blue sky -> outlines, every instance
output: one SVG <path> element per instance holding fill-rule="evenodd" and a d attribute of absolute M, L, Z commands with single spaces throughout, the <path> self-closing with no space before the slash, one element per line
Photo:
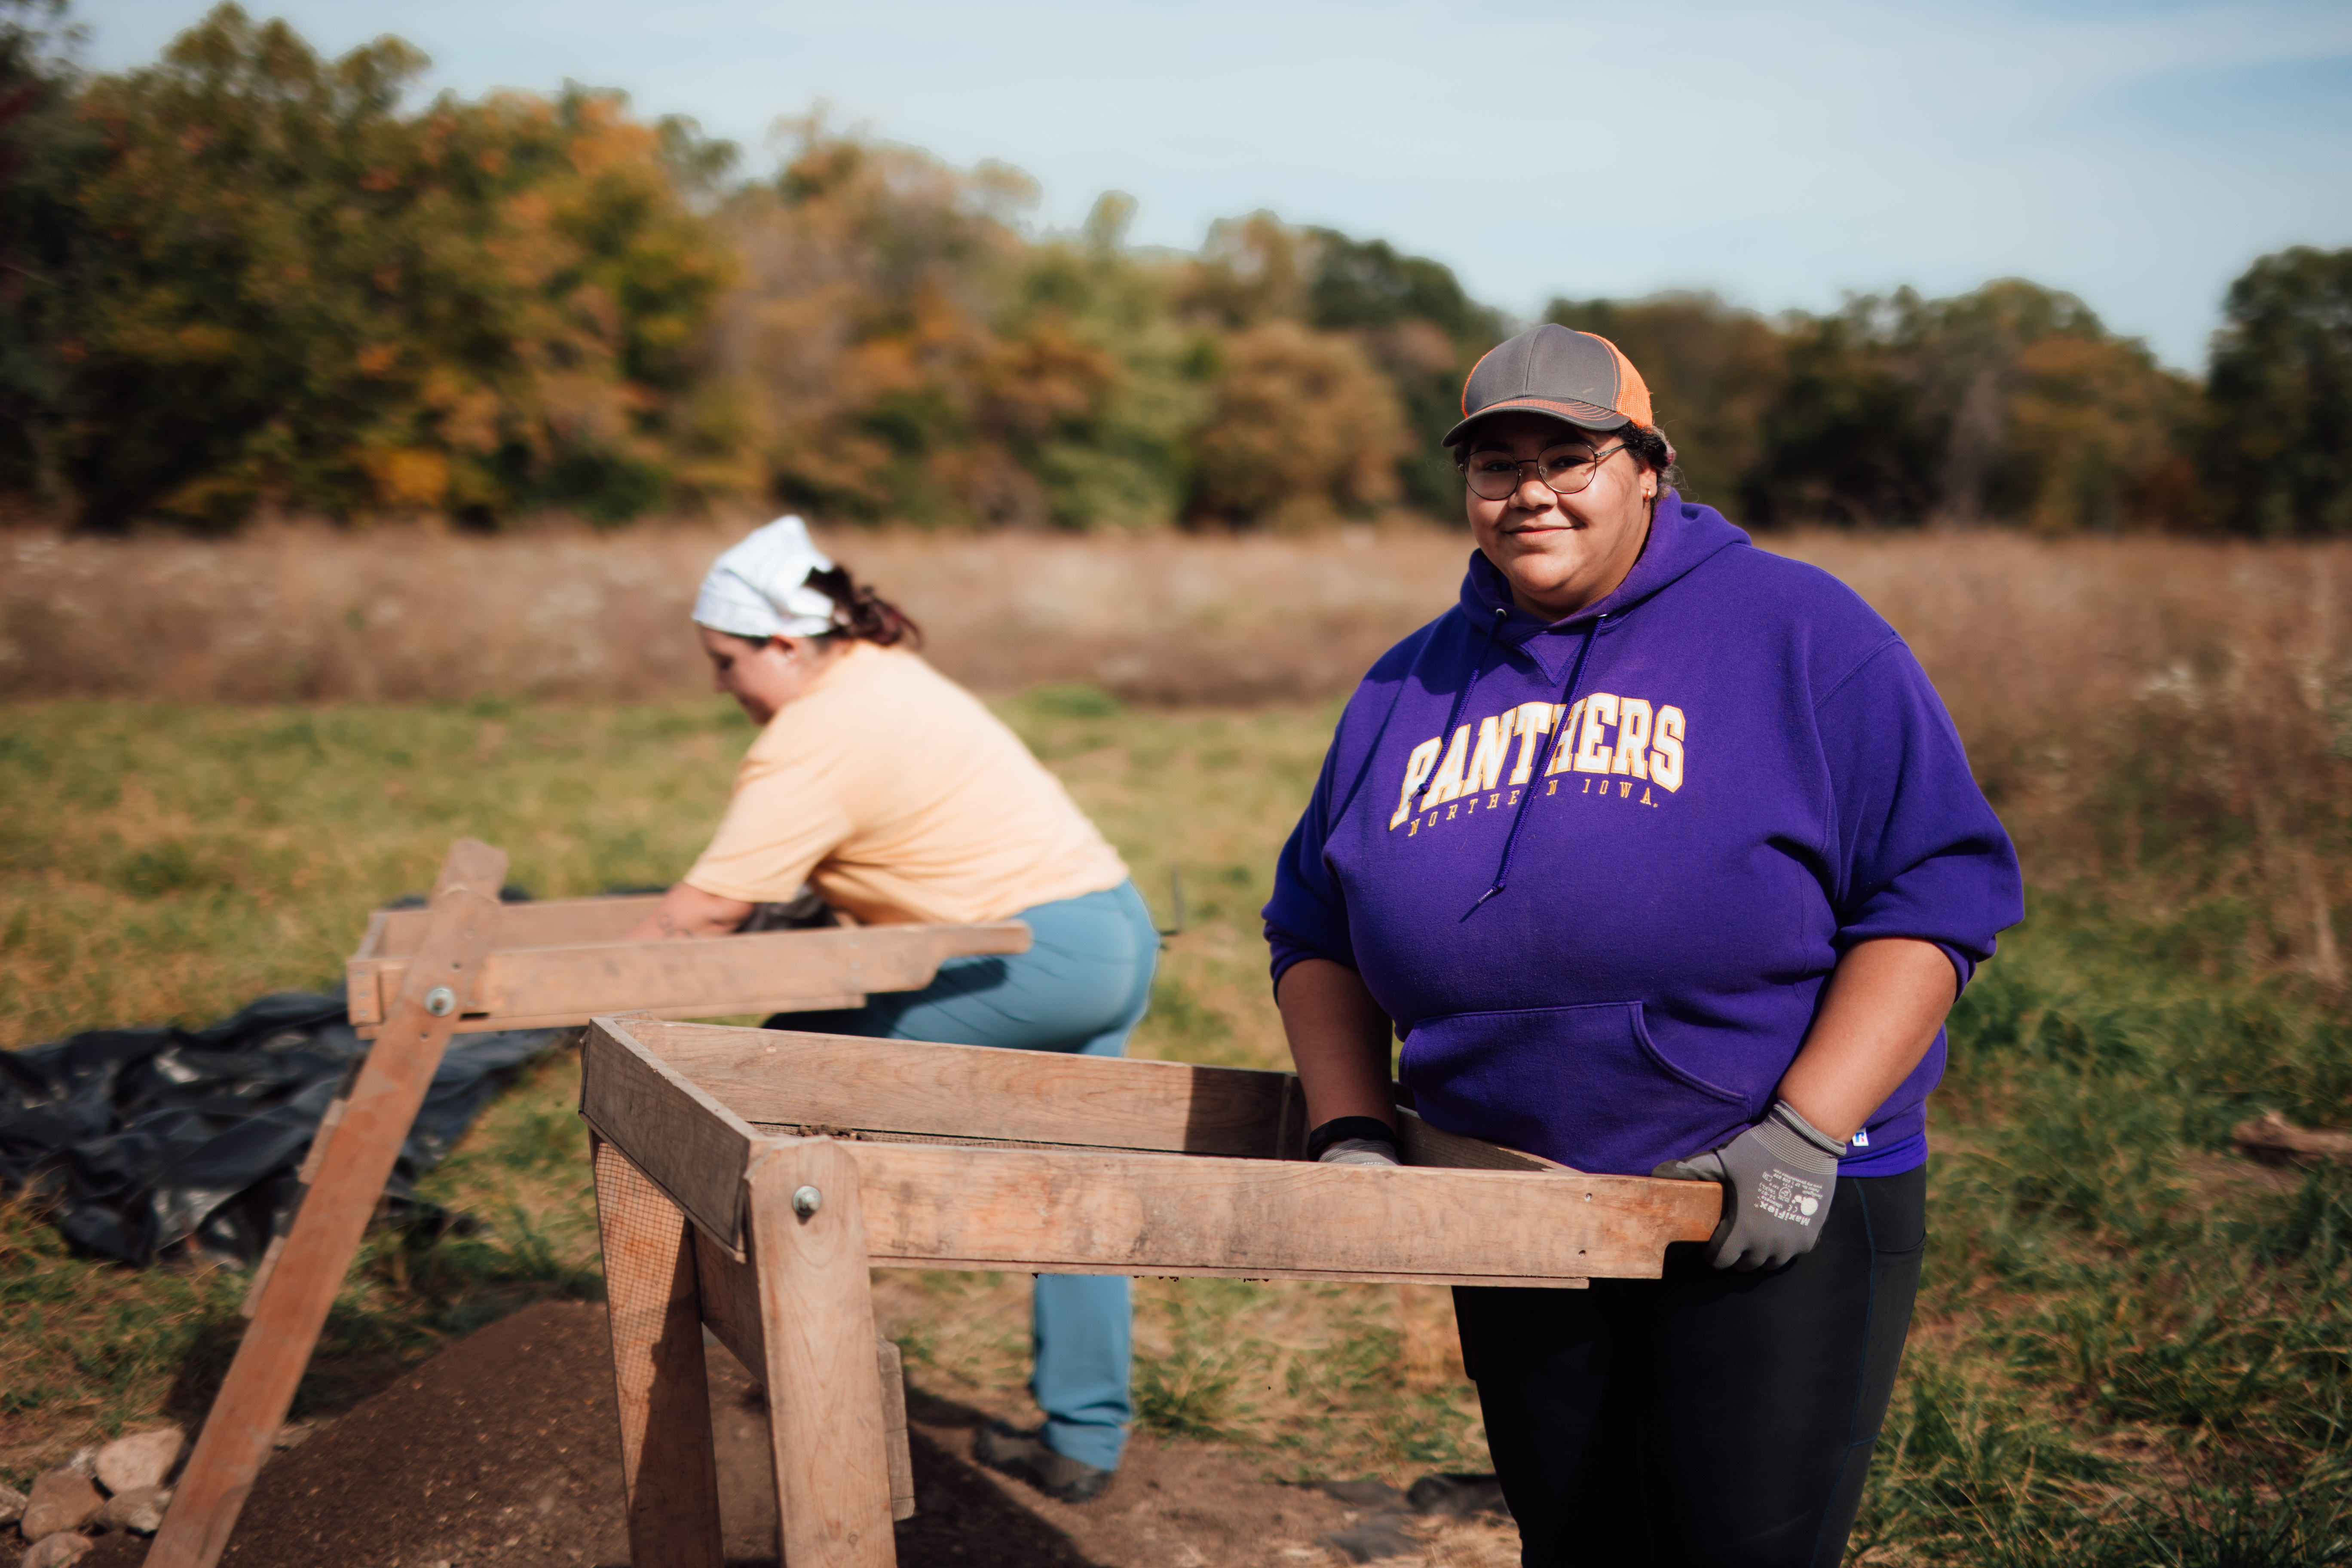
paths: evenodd
<path fill-rule="evenodd" d="M 1106 188 L 1139 199 L 1133 240 L 1192 247 L 1213 219 L 1262 207 L 1440 258 L 1485 300 L 1528 315 L 1549 300 L 1702 287 L 1757 309 L 1828 308 L 1847 289 L 1964 290 L 1995 276 L 2020 275 L 2079 293 L 2116 330 L 2145 337 L 2168 363 L 2200 369 L 2226 285 L 2257 255 L 2291 244 L 2352 246 L 2352 3 L 2092 0 L 1894 5 L 1796 0 L 1774 5 L 1690 0 L 1604 9 L 1500 3 L 1478 9 L 1390 0 L 859 0 L 856 5 L 720 0 L 247 0 L 333 53 L 394 31 L 434 57 L 434 89 L 552 90 L 567 79 L 628 90 L 644 113 L 688 113 L 765 166 L 774 121 L 825 104 L 835 121 L 965 163 L 999 158 L 1040 182 L 1039 225 L 1073 226 Z M 196 0 L 81 0 L 93 66 L 142 64 L 205 9 Z"/>

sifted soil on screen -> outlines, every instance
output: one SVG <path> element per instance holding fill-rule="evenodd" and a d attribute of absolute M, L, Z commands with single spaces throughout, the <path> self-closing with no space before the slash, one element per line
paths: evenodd
<path fill-rule="evenodd" d="M 278 1457 L 262 1472 L 223 1561 L 224 1568 L 461 1568 L 475 1563 L 617 1568 L 628 1561 L 604 1309 L 595 1304 L 548 1303 L 528 1309 L 453 1345 Z M 1351 1510 L 1317 1491 L 1259 1480 L 1251 1467 L 1209 1451 L 1139 1436 L 1111 1490 L 1085 1507 L 1062 1506 L 971 1464 L 969 1448 L 983 1412 L 909 1388 L 919 1513 L 897 1528 L 901 1568 L 1132 1568 L 1170 1563 L 1239 1568 L 1345 1561 L 1318 1538 L 1354 1521 Z M 723 1349 L 709 1350 L 726 1556 L 731 1568 L 773 1563 L 775 1519 L 764 1408 L 758 1388 Z M 124 1568 L 144 1558 L 145 1542 L 109 1535 L 83 1568 Z M 1444 1562 L 1505 1561 L 1468 1539 L 1439 1544 Z"/>

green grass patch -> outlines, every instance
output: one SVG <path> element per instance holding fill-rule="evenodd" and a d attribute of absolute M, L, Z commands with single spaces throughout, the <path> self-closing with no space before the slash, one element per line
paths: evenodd
<path fill-rule="evenodd" d="M 1893 1561 L 2078 1564 L 2352 1563 L 2352 1531 L 2339 1500 L 2352 1422 L 2352 1171 L 2269 1171 L 2228 1152 L 2231 1126 L 2271 1108 L 2309 1125 L 2344 1125 L 2348 1045 L 2342 995 L 2294 975 L 2247 971 L 2246 912 L 2220 902 L 2158 916 L 2083 892 L 2033 898 L 2031 916 L 1955 1010 L 1951 1071 L 1934 1106 L 1929 1255 L 1913 1344 L 1857 1542 Z"/>

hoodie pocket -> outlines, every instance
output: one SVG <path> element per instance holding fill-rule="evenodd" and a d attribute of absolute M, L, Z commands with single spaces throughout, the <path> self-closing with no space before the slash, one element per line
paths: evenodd
<path fill-rule="evenodd" d="M 1647 1174 L 1657 1163 L 1711 1148 L 1753 1120 L 1744 1097 L 1681 1068 L 1661 1054 L 1649 1036 L 1640 1002 L 1442 1016 L 1417 1023 L 1403 1047 L 1399 1071 L 1421 1115 L 1444 1130 L 1494 1141 L 1596 1173 Z"/>

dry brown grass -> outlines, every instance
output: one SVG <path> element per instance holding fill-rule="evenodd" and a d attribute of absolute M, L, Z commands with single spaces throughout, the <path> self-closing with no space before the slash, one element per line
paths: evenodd
<path fill-rule="evenodd" d="M 2169 916 L 2195 900 L 2231 899 L 2251 907 L 2255 968 L 2291 966 L 2334 986 L 2347 978 L 2330 910 L 2352 896 L 2352 545 L 2265 546 L 2143 539 L 2051 542 L 1983 532 L 1875 540 L 1820 533 L 1767 542 L 1836 574 L 1878 608 L 1909 640 L 1950 709 L 1979 779 L 2020 844 L 2031 881 L 2045 889 L 2094 881 Z"/>
<path fill-rule="evenodd" d="M 487 537 L 395 526 L 359 531 L 282 525 L 225 542 L 160 536 L 121 542 L 27 530 L 0 534 L 0 697 L 124 696 L 178 701 L 459 700 L 483 695 L 630 700 L 698 689 L 702 662 L 683 627 L 700 574 L 741 529 L 677 525 L 610 532 L 559 528 Z M 937 662 L 979 689 L 1007 691 L 1046 680 L 1088 679 L 1129 699 L 1191 703 L 1342 692 L 1377 652 L 1453 601 L 1468 541 L 1458 531 L 1403 524 L 1289 537 L 954 535 L 841 531 L 824 536 L 832 550 L 924 622 Z M 1822 565 L 1855 587 L 1909 637 L 1971 734 L 2050 727 L 2131 705 L 2156 686 L 2268 655 L 2319 678 L 2342 675 L 2352 545 L 2257 545 L 2147 539 L 2051 541 L 1989 531 L 1930 535 L 1766 534 L 1767 547 Z"/>
<path fill-rule="evenodd" d="M 2344 973 L 2326 907 L 2342 900 L 2352 799 L 2352 545 L 2251 546 L 2147 539 L 2049 541 L 1990 531 L 1876 538 L 1829 533 L 1768 536 L 1769 547 L 1817 563 L 1853 585 L 1906 634 L 1948 702 L 1986 787 L 2031 854 L 2040 884 L 2156 871 L 2193 839 L 2200 868 L 2162 898 L 2227 892 L 2263 902 L 2273 952 L 2332 981 Z M 220 543 L 164 537 L 114 543 L 32 531 L 0 536 L 0 697 L 130 696 L 173 701 L 656 698 L 696 690 L 705 678 L 685 623 L 695 583 L 734 531 L 669 525 L 607 534 L 556 528 L 486 539 L 400 528 L 352 532 L 285 526 Z M 834 532 L 830 545 L 925 624 L 934 660 L 976 689 L 1001 694 L 1047 682 L 1088 681 L 1132 701 L 1188 704 L 1323 699 L 1343 691 L 1382 648 L 1452 602 L 1467 544 L 1460 533 L 1409 524 L 1281 538 L 1095 537 Z"/>
<path fill-rule="evenodd" d="M 195 701 L 462 700 L 485 695 L 607 700 L 664 698 L 703 689 L 708 673 L 686 626 L 696 586 L 713 556 L 742 531 L 678 526 L 604 534 L 560 528 L 490 538 L 394 527 L 357 532 L 280 526 L 222 542 L 166 536 L 115 542 L 33 531 L 0 536 L 0 698 L 98 696 Z M 999 694 L 1049 681 L 1089 680 L 1130 700 L 1225 704 L 1321 696 L 1345 689 L 1382 648 L 1450 603 L 1466 544 L 1435 530 L 1410 526 L 1294 538 L 1087 537 L 839 532 L 825 542 L 923 623 L 933 659 L 974 688 Z"/>

